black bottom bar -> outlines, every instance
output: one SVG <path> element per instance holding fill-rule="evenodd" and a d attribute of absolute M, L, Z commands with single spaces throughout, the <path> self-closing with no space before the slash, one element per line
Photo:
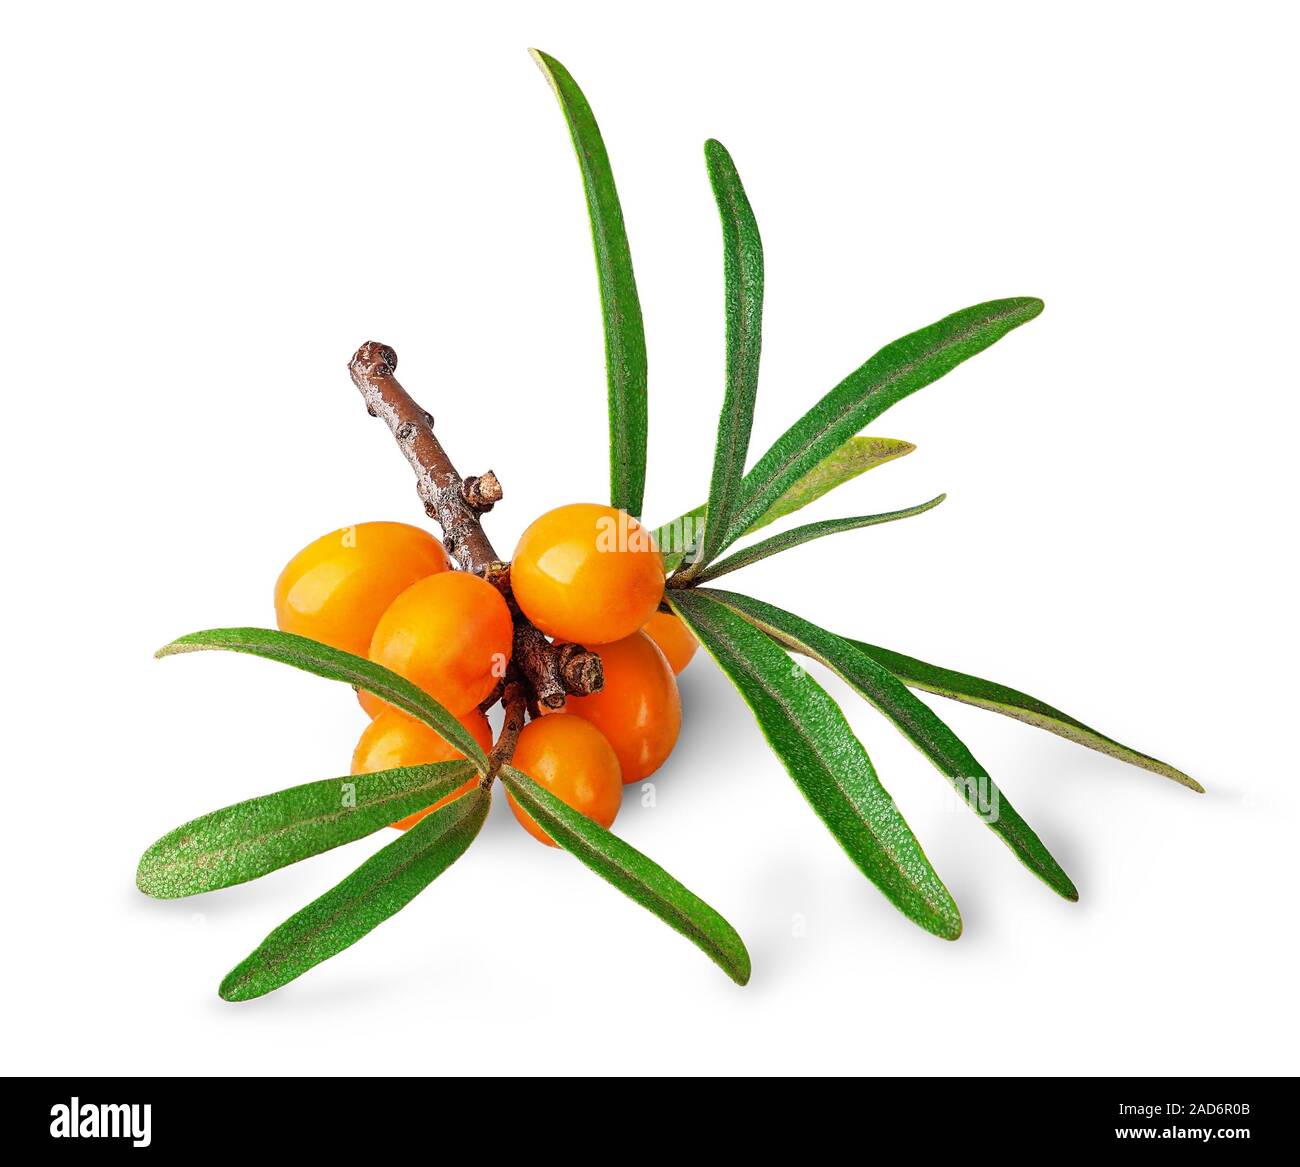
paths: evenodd
<path fill-rule="evenodd" d="M 1029 1153 L 1129 1148 L 1140 1157 L 1156 1148 L 1204 1148 L 1212 1155 L 1240 1155 L 1243 1150 L 1285 1151 L 1297 1119 L 1290 1080 L 1253 1078 L 905 1079 L 744 1081 L 711 1079 L 687 1089 L 651 1078 L 626 1086 L 609 1079 L 609 1132 L 594 1126 L 590 1090 L 581 1114 L 572 1113 L 573 1088 L 564 1081 L 499 1079 L 434 1083 L 419 1079 L 317 1079 L 39 1078 L 9 1080 L 4 1110 L 7 1141 L 40 1150 L 159 1152 L 171 1156 L 193 1150 L 205 1158 L 223 1151 L 327 1151 L 333 1160 L 353 1147 L 369 1155 L 425 1142 L 432 1156 L 461 1145 L 487 1119 L 493 1148 L 515 1131 L 533 1144 L 573 1150 L 634 1145 L 642 1156 L 653 1142 L 680 1154 L 708 1130 L 708 1143 L 770 1140 L 774 1123 L 784 1139 L 850 1141 L 864 1152 L 911 1144 L 929 1156 L 940 1150 Z"/>

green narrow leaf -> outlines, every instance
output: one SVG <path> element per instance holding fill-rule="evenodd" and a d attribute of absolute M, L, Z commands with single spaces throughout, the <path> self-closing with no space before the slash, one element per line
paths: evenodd
<path fill-rule="evenodd" d="M 704 569 L 697 577 L 697 582 L 703 583 L 734 571 L 786 550 L 825 536 L 915 516 L 932 509 L 944 501 L 946 495 L 942 494 L 926 502 L 903 510 L 873 515 L 827 520 L 801 526 L 766 539 Z"/>
<path fill-rule="evenodd" d="M 784 650 L 722 603 L 694 589 L 676 589 L 667 593 L 669 603 L 731 679 L 755 715 L 763 734 L 805 797 L 862 872 L 911 920 L 945 939 L 956 939 L 962 930 L 959 910 L 885 788 L 880 784 L 869 758 L 834 701 L 811 677 L 795 666 Z"/>
<path fill-rule="evenodd" d="M 487 814 L 491 796 L 480 786 L 451 804 L 427 816 L 392 843 L 374 855 L 348 877 L 269 934 L 259 947 L 225 977 L 220 987 L 220 996 L 227 1001 L 246 1001 L 273 991 L 347 948 L 402 908 L 464 853 L 477 834 Z"/>
<path fill-rule="evenodd" d="M 887 345 L 836 386 L 776 441 L 746 476 L 743 487 L 743 503 L 732 516 L 719 545 L 728 546 L 753 525 L 789 487 L 851 436 L 903 398 L 931 383 L 1042 311 L 1042 300 L 1022 297 L 988 302 L 964 309 Z"/>
<path fill-rule="evenodd" d="M 641 309 L 621 207 L 604 141 L 587 99 L 565 67 L 551 56 L 537 50 L 529 50 L 554 91 L 567 124 L 579 164 L 591 226 L 602 311 L 608 386 L 611 504 L 637 518 L 641 515 L 646 469 L 647 421 L 647 359 Z"/>
<path fill-rule="evenodd" d="M 458 719 L 421 689 L 391 670 L 365 659 L 298 635 L 274 630 L 244 627 L 206 630 L 183 636 L 159 649 L 155 654 L 157 658 L 204 650 L 224 650 L 257 656 L 289 665 L 325 678 L 340 681 L 369 692 L 432 727 L 447 742 L 485 773 L 488 765 L 487 755 Z"/>
<path fill-rule="evenodd" d="M 870 469 L 911 453 L 916 449 L 914 444 L 901 440 L 854 436 L 818 463 L 784 492 L 767 512 L 760 517 L 745 533 L 749 534 L 815 501 L 836 487 L 853 479 Z"/>
<path fill-rule="evenodd" d="M 851 642 L 775 606 L 747 596 L 723 591 L 710 591 L 706 594 L 718 600 L 789 648 L 822 662 L 889 718 L 906 737 L 945 775 L 970 808 L 1005 842 L 1025 866 L 1065 899 L 1079 899 L 1074 883 L 957 735 L 895 676 Z"/>
<path fill-rule="evenodd" d="M 469 781 L 477 771 L 468 761 L 451 761 L 313 782 L 245 801 L 195 819 L 168 833 L 146 850 L 137 871 L 137 887 L 155 898 L 178 898 L 236 885 L 367 835 L 439 801 Z"/>
<path fill-rule="evenodd" d="M 707 508 L 716 521 L 706 526 L 683 578 L 691 579 L 715 557 L 740 499 L 758 385 L 764 279 L 762 243 L 752 209 L 730 155 L 720 142 L 710 139 L 705 146 L 706 164 L 721 218 L 723 239 L 726 336 L 726 385 L 718 429 Z"/>
<path fill-rule="evenodd" d="M 618 889 L 691 941 L 741 986 L 748 982 L 751 970 L 749 954 L 736 930 L 716 911 L 643 854 L 596 823 L 576 811 L 524 773 L 506 765 L 500 776 L 516 801 L 554 841 Z"/>
<path fill-rule="evenodd" d="M 788 489 L 771 509 L 749 528 L 746 534 L 752 533 L 819 499 L 833 489 L 884 463 L 913 452 L 916 447 L 911 443 L 894 439 L 854 436 Z M 664 558 L 666 570 L 670 572 L 680 564 L 685 550 L 697 541 L 703 527 L 708 504 L 701 504 L 692 510 L 655 530 L 655 541 Z"/>
<path fill-rule="evenodd" d="M 855 640 L 850 642 L 911 687 L 1006 715 L 1138 767 L 1166 777 L 1198 793 L 1204 793 L 1204 787 L 1189 775 L 1162 761 L 1121 744 L 1039 699 L 1002 684 L 932 664 L 874 645 Z"/>

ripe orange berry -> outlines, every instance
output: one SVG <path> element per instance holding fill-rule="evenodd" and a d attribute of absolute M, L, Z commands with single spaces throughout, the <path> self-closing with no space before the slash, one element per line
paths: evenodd
<path fill-rule="evenodd" d="M 364 730 L 353 754 L 351 773 L 357 775 L 398 767 L 429 764 L 462 759 L 463 755 L 451 746 L 432 728 L 398 710 L 389 709 L 380 713 Z M 473 789 L 479 780 L 476 774 L 459 788 L 428 807 L 391 824 L 398 829 L 406 830 L 424 817 Z M 486 716 L 475 710 L 459 720 L 486 751 L 492 748 L 491 732 Z"/>
<path fill-rule="evenodd" d="M 274 591 L 277 627 L 365 657 L 377 622 L 390 603 L 410 585 L 427 576 L 448 571 L 452 565 L 441 543 L 426 531 L 400 522 L 370 522 L 340 529 L 318 539 L 296 554 L 280 574 Z"/>
<path fill-rule="evenodd" d="M 663 653 L 675 675 L 680 674 L 690 661 L 698 648 L 698 641 L 678 616 L 657 610 L 640 630 L 651 638 Z"/>
<path fill-rule="evenodd" d="M 669 756 L 678 738 L 681 721 L 681 703 L 674 675 L 663 653 L 646 634 L 638 632 L 622 640 L 599 647 L 604 673 L 604 688 L 587 697 L 568 697 L 567 711 L 596 725 L 615 751 L 625 784 L 638 781 L 652 774 Z"/>
<path fill-rule="evenodd" d="M 586 645 L 603 644 L 624 638 L 639 629 L 655 611 L 664 593 L 664 567 L 649 532 L 624 512 L 599 504 L 574 504 L 554 509 L 534 521 L 522 534 L 511 565 L 511 585 L 517 603 L 530 620 L 549 636 Z"/>
<path fill-rule="evenodd" d="M 621 803 L 622 785 L 617 757 L 605 737 L 589 722 L 562 712 L 529 722 L 520 734 L 511 763 L 582 814 L 607 828 L 613 823 Z M 557 845 L 510 796 L 508 800 L 515 816 L 528 832 L 541 842 L 551 846 Z"/>
<path fill-rule="evenodd" d="M 468 713 L 487 697 L 503 674 L 511 655 L 513 626 L 510 610 L 498 589 L 480 577 L 463 571 L 450 571 L 421 580 L 402 592 L 381 616 L 369 648 L 369 659 L 394 671 L 421 688 L 457 716 Z M 361 704 L 372 716 L 387 705 L 369 693 L 360 692 Z"/>

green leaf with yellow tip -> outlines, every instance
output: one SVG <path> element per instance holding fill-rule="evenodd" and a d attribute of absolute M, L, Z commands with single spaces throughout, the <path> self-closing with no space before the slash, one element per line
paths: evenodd
<path fill-rule="evenodd" d="M 894 439 L 885 439 L 859 435 L 851 438 L 820 462 L 782 494 L 768 511 L 745 532 L 749 534 L 815 501 L 833 489 L 855 478 L 869 469 L 913 452 L 917 448 L 912 443 Z"/>
<path fill-rule="evenodd" d="M 745 533 L 752 533 L 814 502 L 839 486 L 880 465 L 913 452 L 916 447 L 911 443 L 901 440 L 858 435 L 851 438 L 790 487 L 764 515 Z M 664 556 L 666 571 L 672 571 L 681 563 L 684 551 L 698 539 L 706 522 L 707 504 L 702 504 L 655 531 L 655 541 Z"/>

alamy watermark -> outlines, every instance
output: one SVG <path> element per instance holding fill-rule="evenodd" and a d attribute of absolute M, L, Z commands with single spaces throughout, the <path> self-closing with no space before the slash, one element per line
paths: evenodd
<path fill-rule="evenodd" d="M 52 1138 L 98 1138 L 129 1139 L 134 1147 L 148 1147 L 151 1143 L 151 1104 L 118 1104 L 81 1102 L 75 1095 L 69 1102 L 56 1104 L 51 1109 L 50 1134 Z"/>
<path fill-rule="evenodd" d="M 596 550 L 603 553 L 628 551 L 637 552 L 656 550 L 666 554 L 683 554 L 683 562 L 692 563 L 704 526 L 704 517 L 688 515 L 683 516 L 653 533 L 622 512 L 615 516 L 601 516 L 596 521 Z"/>
<path fill-rule="evenodd" d="M 967 809 L 972 811 L 982 820 L 990 825 L 1000 821 L 1000 792 L 988 774 L 971 777 L 954 777 L 946 798 L 942 798 L 943 810 Z"/>

